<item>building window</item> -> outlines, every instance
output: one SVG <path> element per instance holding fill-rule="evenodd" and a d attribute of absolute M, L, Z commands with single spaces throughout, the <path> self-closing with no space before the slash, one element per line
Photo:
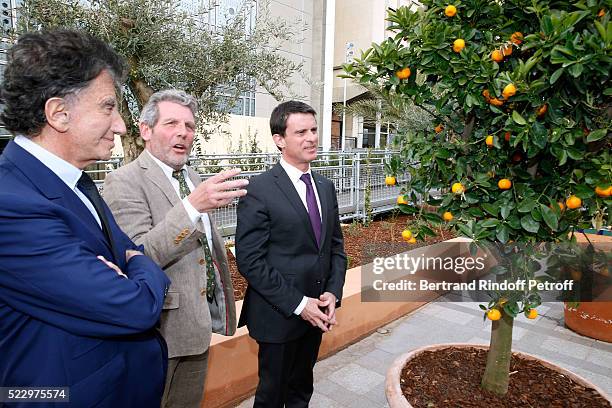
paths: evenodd
<path fill-rule="evenodd" d="M 257 1 L 253 0 L 200 0 L 203 8 L 207 11 L 207 25 L 212 32 L 216 32 L 234 19 L 242 15 L 245 20 L 245 36 L 248 38 L 255 28 L 257 13 Z M 250 89 L 240 94 L 234 106 L 228 109 L 229 112 L 236 115 L 249 116 L 255 116 L 256 90 L 256 84 L 254 79 L 248 79 Z M 218 87 L 217 92 L 221 95 L 220 108 L 227 108 L 228 101 L 231 94 L 231 85 Z M 222 98 L 225 94 L 228 98 Z M 245 80 L 243 76 L 240 80 Z"/>
<path fill-rule="evenodd" d="M 213 32 L 217 31 L 238 16 L 241 12 L 244 13 L 245 23 L 245 35 L 249 36 L 254 29 L 257 13 L 257 1 L 253 0 L 191 0 L 192 4 L 201 3 L 202 9 L 206 12 L 207 16 L 205 19 L 208 26 Z"/>

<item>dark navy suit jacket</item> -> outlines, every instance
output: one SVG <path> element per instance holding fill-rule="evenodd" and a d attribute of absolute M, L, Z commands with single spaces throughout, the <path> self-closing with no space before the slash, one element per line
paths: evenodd
<path fill-rule="evenodd" d="M 321 245 L 317 244 L 307 211 L 293 183 L 281 165 L 277 165 L 270 170 L 250 179 L 247 195 L 241 198 L 237 208 L 236 257 L 239 271 L 249 282 L 240 317 L 239 326 L 247 325 L 250 335 L 257 341 L 269 343 L 285 343 L 303 336 L 313 326 L 293 313 L 304 296 L 317 298 L 326 291 L 334 294 L 339 302 L 342 297 L 347 261 L 343 246 L 343 238 L 340 226 L 337 199 L 333 182 L 313 171 L 312 175 L 319 196 L 322 220 Z"/>
<path fill-rule="evenodd" d="M 37 159 L 15 143 L 10 142 L 0 157 L 0 386 L 42 387 L 70 386 L 70 405 L 57 403 L 57 407 L 159 407 L 166 373 L 167 351 L 165 343 L 154 327 L 159 319 L 165 295 L 170 282 L 160 268 L 146 256 L 135 256 L 125 263 L 125 249 L 138 249 L 116 224 L 110 211 L 106 207 L 118 260 L 114 257 L 101 229 L 85 205 L 65 183 Z M 121 277 L 97 258 L 100 254 L 117 265 L 130 278 Z M 42 407 L 54 404 L 33 403 L 22 406 Z"/>

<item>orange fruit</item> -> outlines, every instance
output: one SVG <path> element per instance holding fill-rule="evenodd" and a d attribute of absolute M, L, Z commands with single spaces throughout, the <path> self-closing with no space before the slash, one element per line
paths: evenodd
<path fill-rule="evenodd" d="M 406 67 L 396 72 L 396 75 L 400 80 L 407 79 L 411 76 L 411 71 L 409 67 Z"/>
<path fill-rule="evenodd" d="M 504 137 L 505 141 L 509 142 L 511 137 L 511 133 L 509 132 L 505 132 Z"/>
<path fill-rule="evenodd" d="M 416 243 L 416 239 L 415 237 L 411 237 L 408 241 L 407 239 L 407 243 L 411 244 L 415 244 Z"/>
<path fill-rule="evenodd" d="M 498 185 L 499 189 L 503 190 L 507 190 L 511 188 L 512 184 L 512 182 L 508 179 L 504 178 L 504 179 L 499 180 Z"/>
<path fill-rule="evenodd" d="M 582 270 L 572 269 L 570 271 L 570 275 L 573 281 L 580 281 L 582 277 Z"/>
<path fill-rule="evenodd" d="M 452 17 L 456 15 L 457 11 L 456 7 L 453 5 L 447 5 L 444 12 L 447 17 Z"/>
<path fill-rule="evenodd" d="M 442 124 L 438 124 L 434 129 L 435 132 L 437 133 L 441 133 L 443 131 L 444 127 Z"/>
<path fill-rule="evenodd" d="M 500 100 L 499 99 L 494 97 L 490 99 L 489 103 L 495 106 L 502 106 L 504 103 L 504 101 Z"/>
<path fill-rule="evenodd" d="M 519 45 L 522 43 L 523 39 L 524 38 L 522 33 L 520 32 L 515 32 L 511 35 L 510 40 L 511 42 L 517 45 Z"/>
<path fill-rule="evenodd" d="M 412 232 L 410 230 L 406 229 L 404 229 L 401 234 L 403 239 L 406 241 L 410 240 L 412 237 Z"/>
<path fill-rule="evenodd" d="M 457 53 L 460 53 L 465 47 L 465 42 L 463 39 L 459 38 L 460 39 L 456 39 L 453 43 L 453 51 Z"/>
<path fill-rule="evenodd" d="M 490 93 L 488 89 L 484 89 L 486 90 L 483 90 L 482 94 L 485 98 L 488 101 L 490 98 Z"/>
<path fill-rule="evenodd" d="M 498 50 L 494 50 L 491 54 L 491 59 L 496 62 L 499 62 L 503 61 L 504 57 L 502 51 Z"/>
<path fill-rule="evenodd" d="M 529 319 L 535 319 L 538 315 L 538 313 L 536 309 L 528 309 L 530 310 L 526 311 L 526 317 Z"/>
<path fill-rule="evenodd" d="M 449 222 L 454 218 L 451 212 L 447 211 L 448 212 L 444 212 L 443 217 L 444 220 L 448 222 Z"/>
<path fill-rule="evenodd" d="M 386 176 L 385 179 L 385 184 L 389 186 L 392 186 L 396 184 L 396 178 L 393 176 Z"/>
<path fill-rule="evenodd" d="M 536 112 L 538 117 L 540 118 L 544 116 L 546 113 L 548 108 L 546 103 L 538 108 Z"/>
<path fill-rule="evenodd" d="M 485 140 L 486 145 L 490 148 L 490 147 L 494 147 L 493 146 L 494 139 L 492 135 L 488 135 Z"/>
<path fill-rule="evenodd" d="M 455 194 L 462 194 L 465 190 L 464 186 L 461 183 L 457 182 L 451 186 L 451 191 Z"/>
<path fill-rule="evenodd" d="M 405 195 L 399 195 L 396 201 L 398 205 L 401 204 L 408 204 L 408 202 L 405 197 Z"/>
<path fill-rule="evenodd" d="M 515 95 L 517 90 L 516 89 L 515 85 L 511 83 L 505 86 L 502 92 L 503 97 L 506 99 L 507 99 L 510 97 Z"/>
<path fill-rule="evenodd" d="M 602 17 L 604 16 L 606 12 L 605 13 L 605 9 L 601 8 L 603 9 L 600 9 L 597 15 L 598 17 Z"/>
<path fill-rule="evenodd" d="M 571 195 L 566 201 L 565 205 L 566 203 L 567 208 L 572 209 L 576 209 L 581 207 L 582 203 L 581 199 L 578 197 L 574 195 Z"/>
<path fill-rule="evenodd" d="M 488 319 L 492 321 L 496 321 L 500 319 L 501 317 L 501 312 L 497 309 L 490 309 L 486 314 Z"/>
<path fill-rule="evenodd" d="M 502 49 L 502 53 L 505 58 L 505 56 L 509 56 L 512 54 L 513 50 L 513 49 L 512 45 L 505 45 Z"/>
<path fill-rule="evenodd" d="M 595 189 L 595 192 L 598 196 L 603 197 L 610 197 L 608 196 L 612 195 L 612 185 L 609 186 L 605 188 L 600 188 L 598 185 Z"/>

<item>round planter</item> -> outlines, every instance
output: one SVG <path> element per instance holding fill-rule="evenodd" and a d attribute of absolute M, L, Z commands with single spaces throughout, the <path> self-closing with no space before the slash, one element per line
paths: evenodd
<path fill-rule="evenodd" d="M 407 362 L 425 351 L 433 351 L 450 347 L 459 348 L 467 348 L 488 349 L 489 347 L 485 345 L 479 345 L 464 343 L 447 343 L 445 344 L 437 344 L 419 348 L 402 355 L 394 361 L 388 370 L 386 375 L 385 386 L 386 397 L 389 404 L 390 408 L 414 408 L 404 396 L 400 386 L 400 377 L 403 369 Z M 603 390 L 581 377 L 573 373 L 554 364 L 528 354 L 520 352 L 512 352 L 516 355 L 524 359 L 538 361 L 546 367 L 556 371 L 582 385 L 588 387 L 595 389 L 600 395 L 610 401 L 610 397 L 605 394 Z"/>
<path fill-rule="evenodd" d="M 582 302 L 575 308 L 570 306 L 566 303 L 564 309 L 564 313 L 565 323 L 567 327 L 579 334 L 599 340 L 612 343 L 612 302 Z"/>

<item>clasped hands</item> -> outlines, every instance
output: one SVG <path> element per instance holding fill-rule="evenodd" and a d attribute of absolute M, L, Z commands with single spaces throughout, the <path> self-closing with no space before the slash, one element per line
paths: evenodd
<path fill-rule="evenodd" d="M 337 324 L 336 315 L 335 317 L 336 296 L 329 292 L 324 292 L 318 299 L 314 298 L 307 298 L 307 302 L 306 305 L 300 314 L 301 318 L 307 321 L 313 326 L 318 327 L 324 332 L 331 331 L 333 326 Z"/>

